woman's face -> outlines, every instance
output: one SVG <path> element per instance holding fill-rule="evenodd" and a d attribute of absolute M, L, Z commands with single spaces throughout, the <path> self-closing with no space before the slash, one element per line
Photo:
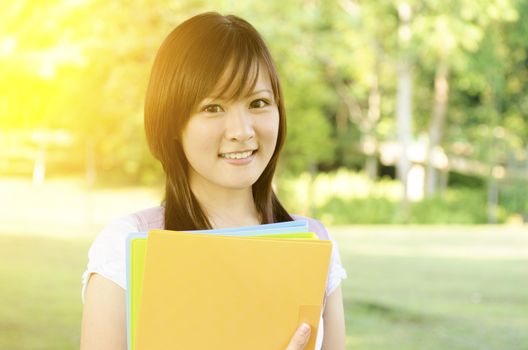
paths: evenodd
<path fill-rule="evenodd" d="M 279 125 L 279 113 L 267 71 L 260 68 L 255 88 L 243 97 L 229 101 L 221 98 L 217 99 L 207 98 L 200 102 L 197 109 L 191 116 L 182 133 L 182 143 L 184 152 L 189 163 L 189 182 L 194 185 L 215 186 L 234 189 L 241 189 L 250 187 L 257 181 L 273 155 L 277 140 Z M 223 86 L 222 78 L 218 85 Z"/>

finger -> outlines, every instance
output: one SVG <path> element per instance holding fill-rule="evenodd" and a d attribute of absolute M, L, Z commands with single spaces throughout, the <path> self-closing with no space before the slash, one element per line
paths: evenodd
<path fill-rule="evenodd" d="M 308 342 L 308 341 L 310 337 L 311 329 L 309 325 L 305 323 L 303 323 L 297 330 L 294 335 L 287 347 L 286 350 L 303 350 Z"/>

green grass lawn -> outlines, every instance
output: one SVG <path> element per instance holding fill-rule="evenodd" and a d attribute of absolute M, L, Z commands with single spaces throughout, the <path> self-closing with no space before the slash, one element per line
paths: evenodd
<path fill-rule="evenodd" d="M 81 300 L 81 275 L 86 264 L 87 249 L 90 243 L 86 238 L 76 240 L 22 235 L 21 236 L 0 235 L 0 279 L 2 286 L 0 290 L 0 349 L 79 349 L 80 322 L 82 309 Z"/>
<path fill-rule="evenodd" d="M 528 232 L 500 227 L 462 227 L 456 228 L 442 227 L 356 228 L 334 229 L 349 277 L 344 283 L 347 335 L 347 349 L 528 349 Z"/>
<path fill-rule="evenodd" d="M 347 349 L 528 349 L 528 232 L 524 229 L 513 230 L 500 227 L 373 227 L 341 227 L 329 230 L 339 243 L 342 259 L 349 276 L 343 283 L 346 315 Z M 81 314 L 81 275 L 85 267 L 87 250 L 92 238 L 85 235 L 77 238 L 34 236 L 4 232 L 0 237 L 0 349 L 78 349 Z"/>

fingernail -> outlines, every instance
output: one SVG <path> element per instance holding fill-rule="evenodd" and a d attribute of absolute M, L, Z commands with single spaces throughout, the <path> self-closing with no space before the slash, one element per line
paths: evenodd
<path fill-rule="evenodd" d="M 310 326 L 308 324 L 304 323 L 301 326 L 301 334 L 303 335 L 307 335 L 310 330 Z"/>

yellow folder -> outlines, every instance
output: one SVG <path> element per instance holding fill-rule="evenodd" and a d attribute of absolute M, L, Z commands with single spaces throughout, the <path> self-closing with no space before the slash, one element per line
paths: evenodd
<path fill-rule="evenodd" d="M 330 240 L 260 238 L 256 237 L 233 237 L 214 235 L 199 235 L 181 232 L 154 230 L 148 234 L 143 283 L 136 337 L 136 350 L 182 349 L 205 350 L 284 350 L 301 321 L 312 325 L 312 335 L 306 349 L 311 350 L 315 348 L 315 339 L 320 318 L 332 246 Z"/>
<path fill-rule="evenodd" d="M 147 236 L 142 234 L 132 234 L 129 240 L 129 255 L 128 262 L 130 266 L 129 272 L 129 283 L 127 287 L 129 295 L 128 313 L 127 322 L 129 322 L 130 333 L 129 338 L 129 350 L 136 350 L 135 341 L 136 328 L 138 313 L 138 308 L 141 297 L 145 259 Z M 312 232 L 292 232 L 290 233 L 260 234 L 254 237 L 265 237 L 279 239 L 297 239 L 301 238 L 308 239 L 318 239 L 317 235 Z"/>

